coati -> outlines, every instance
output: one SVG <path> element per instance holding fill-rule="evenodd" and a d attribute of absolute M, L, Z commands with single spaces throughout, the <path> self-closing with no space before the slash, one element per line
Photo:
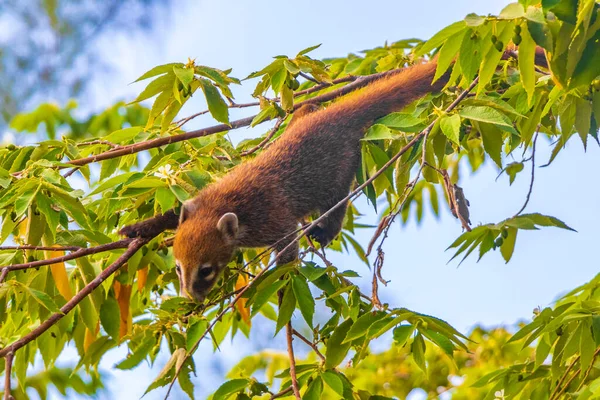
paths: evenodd
<path fill-rule="evenodd" d="M 297 229 L 300 219 L 315 212 L 324 213 L 348 194 L 360 159 L 360 141 L 366 129 L 377 119 L 402 108 L 428 93 L 439 90 L 447 83 L 448 73 L 432 84 L 437 64 L 435 60 L 413 66 L 375 81 L 360 89 L 342 97 L 324 109 L 301 108 L 280 138 L 252 160 L 242 163 L 221 179 L 203 189 L 198 196 L 182 205 L 179 222 L 175 213 L 170 211 L 161 216 L 124 228 L 121 233 L 130 237 L 151 235 L 164 230 L 177 228 L 174 246 L 176 269 L 180 279 L 181 293 L 202 302 L 238 248 L 263 247 L 274 245 L 279 253 L 294 239 L 280 240 Z M 339 207 L 309 233 L 324 247 L 341 231 L 346 207 Z M 297 258 L 298 244 L 279 255 L 278 264 L 290 262 Z M 542 50 L 538 49 L 538 64 L 546 65 Z"/>
<path fill-rule="evenodd" d="M 442 88 L 448 77 L 431 84 L 436 68 L 436 61 L 411 67 L 388 77 L 380 79 L 357 91 L 345 96 L 323 109 L 302 108 L 297 111 L 306 114 L 292 122 L 278 140 L 252 160 L 242 163 L 221 179 L 205 188 L 193 199 L 183 204 L 173 249 L 182 292 L 201 302 L 218 279 L 220 274 L 238 248 L 266 247 L 277 243 L 274 250 L 281 251 L 295 238 L 279 241 L 298 228 L 299 220 L 315 212 L 324 213 L 348 194 L 360 161 L 361 148 L 360 141 L 368 127 L 377 119 L 402 108 L 423 95 Z M 315 228 L 309 234 L 325 247 L 341 230 L 347 207 L 339 207 Z M 279 256 L 278 263 L 283 264 L 295 260 L 299 251 L 296 244 Z"/>

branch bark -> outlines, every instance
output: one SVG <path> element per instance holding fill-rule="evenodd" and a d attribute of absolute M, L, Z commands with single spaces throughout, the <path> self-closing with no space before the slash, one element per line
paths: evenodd
<path fill-rule="evenodd" d="M 286 331 L 287 343 L 288 355 L 290 363 L 290 376 L 294 395 L 297 400 L 301 400 L 296 373 L 295 364 L 295 359 L 293 347 L 293 335 L 292 337 L 293 329 L 292 325 L 290 320 L 286 325 Z"/>
<path fill-rule="evenodd" d="M 60 308 L 60 312 L 55 313 L 26 335 L 20 339 L 0 350 L 0 357 L 5 357 L 21 348 L 33 340 L 37 338 L 71 311 L 86 297 L 109 277 L 119 269 L 142 247 L 148 242 L 148 239 L 139 238 L 129 241 L 127 249 L 116 261 L 103 271 L 95 278 L 62 307 Z"/>
<path fill-rule="evenodd" d="M 5 358 L 5 371 L 4 394 L 4 400 L 11 400 L 15 399 L 11 395 L 11 377 L 12 367 L 14 356 L 14 352 L 10 351 Z"/>
<path fill-rule="evenodd" d="M 118 241 L 89 248 L 82 248 L 69 254 L 62 256 L 44 260 L 40 260 L 26 263 L 10 265 L 3 268 L 9 271 L 21 270 L 59 263 L 83 257 L 89 255 L 117 249 L 126 248 L 130 246 L 134 239 L 129 238 L 127 239 L 123 239 Z M 58 250 L 63 250 L 60 248 L 48 248 L 55 251 Z"/>

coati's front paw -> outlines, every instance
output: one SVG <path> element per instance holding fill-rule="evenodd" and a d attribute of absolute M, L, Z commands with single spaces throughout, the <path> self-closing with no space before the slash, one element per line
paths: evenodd
<path fill-rule="evenodd" d="M 315 240 L 323 247 L 327 246 L 333 239 L 336 236 L 332 234 L 325 229 L 318 225 L 312 228 L 308 235 L 311 239 Z"/>
<path fill-rule="evenodd" d="M 158 230 L 159 232 L 160 230 L 152 220 L 147 220 L 135 224 L 126 226 L 122 228 L 119 232 L 120 235 L 130 238 L 137 238 L 139 237 L 144 238 L 148 238 L 156 236 Z"/>

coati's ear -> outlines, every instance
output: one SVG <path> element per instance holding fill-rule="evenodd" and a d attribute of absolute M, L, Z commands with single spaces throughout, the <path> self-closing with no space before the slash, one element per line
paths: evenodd
<path fill-rule="evenodd" d="M 179 226 L 195 212 L 197 208 L 195 204 L 194 204 L 192 200 L 188 200 L 188 201 L 183 202 L 180 210 L 179 222 Z"/>
<path fill-rule="evenodd" d="M 217 229 L 219 230 L 226 240 L 233 241 L 237 238 L 239 227 L 238 218 L 236 214 L 230 212 L 224 214 L 219 220 L 217 224 Z"/>

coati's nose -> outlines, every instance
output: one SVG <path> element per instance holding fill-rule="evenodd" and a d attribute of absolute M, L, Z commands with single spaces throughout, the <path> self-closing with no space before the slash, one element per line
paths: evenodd
<path fill-rule="evenodd" d="M 183 291 L 186 297 L 200 303 L 204 301 L 205 300 L 205 296 L 203 293 L 199 291 L 194 289 L 194 285 L 190 285 L 193 286 L 189 289 Z"/>

